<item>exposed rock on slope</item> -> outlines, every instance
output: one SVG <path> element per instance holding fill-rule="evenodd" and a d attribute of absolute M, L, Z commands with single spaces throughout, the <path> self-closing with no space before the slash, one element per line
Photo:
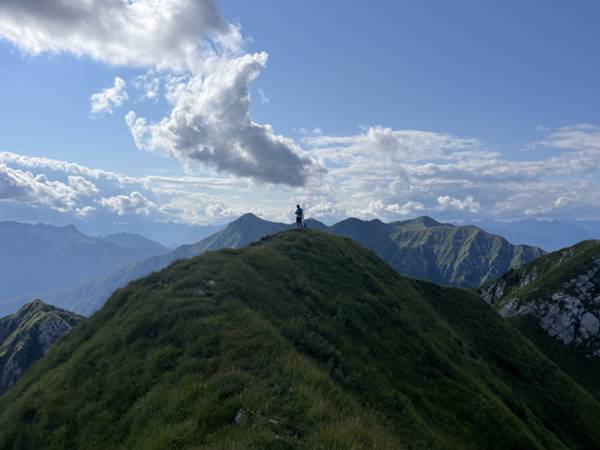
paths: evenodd
<path fill-rule="evenodd" d="M 0 319 L 0 395 L 18 380 L 33 363 L 46 354 L 56 339 L 62 336 L 83 319 L 81 316 L 62 310 L 36 300 L 24 306 L 15 314 Z"/>
<path fill-rule="evenodd" d="M 573 345 L 585 352 L 588 357 L 600 357 L 600 241 L 584 241 L 572 247 L 546 255 L 516 270 L 481 288 L 480 293 L 487 302 L 495 306 L 502 316 L 507 317 L 526 316 L 534 318 L 542 329 L 549 335 L 568 345 Z"/>

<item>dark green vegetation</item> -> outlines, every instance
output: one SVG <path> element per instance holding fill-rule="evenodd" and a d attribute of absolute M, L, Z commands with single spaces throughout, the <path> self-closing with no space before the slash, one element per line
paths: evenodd
<path fill-rule="evenodd" d="M 101 238 L 92 237 L 81 233 L 73 226 L 59 227 L 40 224 L 35 225 L 13 222 L 0 222 L 0 272 L 2 276 L 0 286 L 0 316 L 12 313 L 24 304 L 46 292 L 74 288 L 86 280 L 104 277 L 123 266 L 163 253 L 166 249 L 159 244 L 137 235 L 112 235 Z"/>
<path fill-rule="evenodd" d="M 0 395 L 13 385 L 32 364 L 46 354 L 54 341 L 66 333 L 83 319 L 81 316 L 47 305 L 40 301 L 36 300 L 24 306 L 15 314 L 0 319 Z"/>
<path fill-rule="evenodd" d="M 567 346 L 555 338 L 548 335 L 539 325 L 536 320 L 530 317 L 522 316 L 518 316 L 506 319 L 536 345 L 545 355 L 583 387 L 598 400 L 600 400 L 600 359 L 586 357 L 585 352 L 571 346 Z"/>
<path fill-rule="evenodd" d="M 480 290 L 482 296 L 529 338 L 552 360 L 600 400 L 600 241 L 583 241 L 575 246 L 551 253 L 506 274 L 494 282 L 485 284 Z"/>
<path fill-rule="evenodd" d="M 313 231 L 306 233 L 287 231 L 240 250 L 225 250 L 182 261 L 116 292 L 100 311 L 70 332 L 0 400 L 0 448 L 157 449 L 378 449 L 600 449 L 600 403 L 546 358 L 477 296 L 462 289 L 444 287 L 402 277 L 376 255 L 348 239 Z"/>
<path fill-rule="evenodd" d="M 543 253 L 539 248 L 524 246 L 514 246 L 500 236 L 490 234 L 476 227 L 441 224 L 428 217 L 420 217 L 413 220 L 386 224 L 378 220 L 364 221 L 357 219 L 348 219 L 329 227 L 315 220 L 307 220 L 308 229 L 326 231 L 333 234 L 350 237 L 377 253 L 401 273 L 442 284 L 475 287 L 485 280 L 496 278 L 505 272 L 535 258 Z M 102 306 L 114 291 L 130 282 L 163 268 L 177 260 L 193 257 L 209 251 L 225 248 L 240 248 L 263 237 L 296 226 L 263 220 L 252 214 L 245 214 L 220 231 L 196 244 L 181 246 L 170 252 L 119 269 L 103 279 L 83 283 L 77 289 L 46 294 L 43 298 L 49 302 L 88 316 Z"/>

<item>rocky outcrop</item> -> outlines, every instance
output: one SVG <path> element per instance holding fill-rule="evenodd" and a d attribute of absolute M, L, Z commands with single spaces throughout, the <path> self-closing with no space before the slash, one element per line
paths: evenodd
<path fill-rule="evenodd" d="M 21 308 L 17 313 L 0 319 L 0 395 L 18 380 L 33 363 L 46 354 L 56 340 L 62 336 L 84 318 L 72 313 L 46 304 L 39 300 L 35 300 Z"/>
<path fill-rule="evenodd" d="M 556 252 L 526 266 L 522 270 L 511 273 L 480 289 L 481 296 L 505 317 L 526 316 L 533 317 L 547 334 L 559 340 L 566 345 L 574 345 L 583 350 L 588 357 L 600 357 L 600 242 L 587 242 L 575 247 Z"/>
<path fill-rule="evenodd" d="M 598 333 L 600 329 L 600 309 L 592 308 L 579 298 L 560 292 L 552 294 L 551 301 L 531 300 L 523 303 L 517 298 L 511 299 L 502 305 L 499 311 L 502 316 L 509 317 L 520 315 L 529 315 L 537 318 L 541 327 L 551 336 L 556 337 L 565 344 L 577 344 L 593 349 L 593 355 L 598 344 Z"/>

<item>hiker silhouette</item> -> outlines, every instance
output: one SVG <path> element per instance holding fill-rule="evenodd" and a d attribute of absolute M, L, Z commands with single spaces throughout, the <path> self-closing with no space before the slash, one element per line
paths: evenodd
<path fill-rule="evenodd" d="M 299 206 L 301 205 L 297 205 L 296 208 L 295 214 L 296 218 L 296 228 L 300 230 L 304 228 L 303 223 L 304 216 L 303 209 Z"/>

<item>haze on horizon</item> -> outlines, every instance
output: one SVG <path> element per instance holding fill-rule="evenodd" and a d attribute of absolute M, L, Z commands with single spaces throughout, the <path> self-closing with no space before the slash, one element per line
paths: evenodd
<path fill-rule="evenodd" d="M 330 223 L 348 216 L 389 221 L 426 214 L 445 221 L 514 220 L 522 218 L 600 220 L 600 94 L 597 83 L 600 30 L 596 24 L 600 5 L 590 2 L 508 2 L 493 4 L 471 1 L 342 2 L 248 2 L 240 0 L 98 0 L 83 2 L 4 0 L 0 8 L 0 220 L 106 224 L 129 223 L 142 227 L 152 223 L 220 224 L 249 211 L 271 220 L 290 221 L 295 203 L 302 202 L 309 216 Z"/>

